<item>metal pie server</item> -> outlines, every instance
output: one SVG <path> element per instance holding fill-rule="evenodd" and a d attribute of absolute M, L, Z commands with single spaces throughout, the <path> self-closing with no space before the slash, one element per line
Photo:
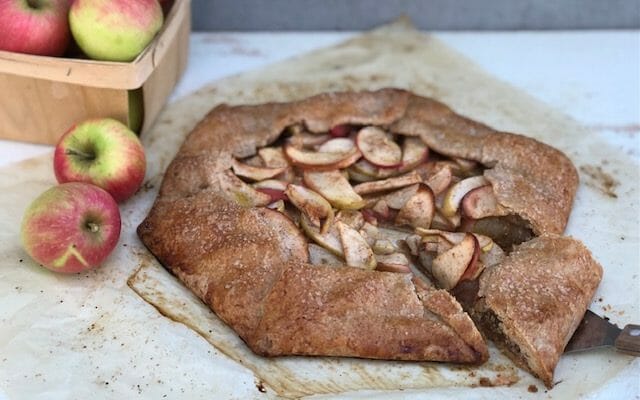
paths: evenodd
<path fill-rule="evenodd" d="M 640 325 L 629 324 L 622 329 L 587 309 L 583 319 L 569 342 L 565 348 L 565 353 L 603 347 L 615 347 L 618 351 L 635 356 L 640 356 Z"/>

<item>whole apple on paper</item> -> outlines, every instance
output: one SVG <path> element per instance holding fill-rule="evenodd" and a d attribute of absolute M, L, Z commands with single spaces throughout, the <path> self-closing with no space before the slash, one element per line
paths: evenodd
<path fill-rule="evenodd" d="M 0 50 L 38 55 L 53 56 L 60 56 L 65 52 L 70 40 L 70 35 L 68 19 L 70 0 L 0 0 Z"/>
<path fill-rule="evenodd" d="M 140 187 L 143 181 L 146 169 L 146 163 L 144 149 L 137 136 L 123 124 L 116 120 L 108 118 L 88 120 L 73 127 L 60 138 L 54 153 L 54 172 L 59 183 L 72 182 L 85 182 L 94 184 L 108 191 L 117 202 L 122 202 L 132 196 Z"/>
<path fill-rule="evenodd" d="M 118 205 L 108 193 L 99 187 L 86 183 L 72 182 L 52 187 L 33 201 L 24 214 L 21 230 L 21 239 L 24 248 L 32 258 L 46 268 L 56 272 L 75 273 L 96 267 L 102 263 L 115 247 L 120 236 L 121 222 Z"/>
<path fill-rule="evenodd" d="M 90 58 L 98 60 L 129 62 L 142 52 L 160 29 L 163 23 L 163 12 L 158 0 L 74 0 L 69 13 L 69 22 L 73 36 L 79 46 Z"/>

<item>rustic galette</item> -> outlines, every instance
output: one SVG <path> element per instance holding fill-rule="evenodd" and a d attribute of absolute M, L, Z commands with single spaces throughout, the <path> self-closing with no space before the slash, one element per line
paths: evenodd
<path fill-rule="evenodd" d="M 482 364 L 488 357 L 487 347 L 475 323 L 517 362 L 551 385 L 555 364 L 586 309 L 601 278 L 601 268 L 578 241 L 560 236 L 567 223 L 578 181 L 574 166 L 561 152 L 531 138 L 497 131 L 461 116 L 439 102 L 396 89 L 322 94 L 298 102 L 215 107 L 192 131 L 167 170 L 155 205 L 137 230 L 143 242 L 168 270 L 175 274 L 245 341 L 254 352 L 263 355 L 319 355 Z"/>

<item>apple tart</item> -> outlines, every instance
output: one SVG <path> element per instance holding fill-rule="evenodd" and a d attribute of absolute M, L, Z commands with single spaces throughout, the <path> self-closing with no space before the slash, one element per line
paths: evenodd
<path fill-rule="evenodd" d="M 500 132 L 456 114 L 440 102 L 395 89 L 322 94 L 298 102 L 216 107 L 192 130 L 167 170 L 156 203 L 138 229 L 139 237 L 160 262 L 206 303 L 259 355 L 319 355 L 467 363 L 482 363 L 489 357 L 485 341 L 468 314 L 450 293 L 457 294 L 478 325 L 494 333 L 498 325 L 485 322 L 504 318 L 491 299 L 491 285 L 500 285 L 499 271 L 516 262 L 531 239 L 541 235 L 552 245 L 538 257 L 528 257 L 532 269 L 546 267 L 536 261 L 573 247 L 553 244 L 573 240 L 557 236 L 565 228 L 578 182 L 574 166 L 559 150 L 524 136 Z M 574 257 L 591 260 L 589 253 L 568 252 L 563 262 L 576 266 L 572 274 L 556 274 L 557 288 L 589 281 L 559 318 L 572 318 L 559 328 L 551 340 L 568 340 L 585 310 L 600 278 L 592 262 L 575 262 Z M 510 315 L 499 321 L 502 327 L 518 318 Z M 530 350 L 526 360 L 548 356 Z M 516 275 L 527 286 L 527 273 Z M 558 358 L 565 343 L 555 351 Z"/>

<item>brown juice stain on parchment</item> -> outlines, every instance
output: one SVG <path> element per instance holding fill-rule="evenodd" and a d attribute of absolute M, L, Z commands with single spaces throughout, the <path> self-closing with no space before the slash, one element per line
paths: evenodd
<path fill-rule="evenodd" d="M 585 179 L 583 183 L 599 191 L 606 196 L 613 198 L 617 198 L 618 196 L 615 190 L 618 187 L 619 183 L 616 179 L 603 170 L 601 166 L 595 165 L 590 165 L 581 165 L 579 169 Z"/>
<path fill-rule="evenodd" d="M 385 390 L 437 388 L 457 386 L 474 387 L 479 385 L 479 378 L 485 383 L 490 382 L 492 386 L 511 385 L 519 380 L 518 370 L 507 363 L 491 362 L 479 367 L 471 367 L 432 363 L 402 362 L 324 357 L 289 357 L 267 358 L 254 355 L 233 331 L 215 316 L 213 312 L 166 270 L 155 262 L 144 260 L 138 270 L 129 279 L 127 283 L 135 292 L 167 318 L 187 326 L 204 338 L 222 353 L 251 370 L 267 391 L 272 391 L 283 397 L 297 397 L 318 394 L 332 394 L 365 389 L 370 390 Z"/>

